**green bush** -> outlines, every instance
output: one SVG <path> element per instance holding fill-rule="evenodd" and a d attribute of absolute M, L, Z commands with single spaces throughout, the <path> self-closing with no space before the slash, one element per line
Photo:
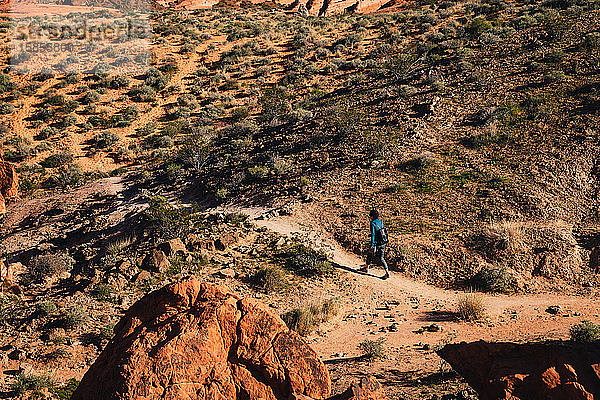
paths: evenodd
<path fill-rule="evenodd" d="M 358 347 L 363 353 L 363 357 L 367 359 L 385 358 L 385 350 L 384 346 L 385 340 L 384 338 L 380 338 L 375 340 L 366 339 L 360 343 Z"/>
<path fill-rule="evenodd" d="M 52 137 L 57 136 L 60 134 L 60 130 L 57 128 L 49 126 L 46 126 L 41 130 L 37 137 L 37 139 L 41 140 L 45 140 Z"/>
<path fill-rule="evenodd" d="M 473 289 L 485 292 L 500 293 L 511 293 L 517 291 L 517 284 L 516 279 L 506 268 L 501 266 L 502 267 L 490 268 L 482 268 L 470 278 L 468 280 L 467 285 Z"/>
<path fill-rule="evenodd" d="M 50 391 L 52 393 L 60 400 L 69 400 L 79 385 L 79 381 L 71 377 L 64 385 L 59 387 L 51 388 Z"/>
<path fill-rule="evenodd" d="M 74 164 L 70 164 L 65 166 L 61 166 L 56 170 L 55 174 L 50 177 L 46 182 L 46 186 L 51 187 L 62 187 L 60 188 L 73 187 L 78 186 L 84 182 L 86 176 L 78 165 Z"/>
<path fill-rule="evenodd" d="M 200 210 L 196 204 L 192 204 L 191 208 L 185 208 L 180 205 L 176 206 L 169 203 L 166 198 L 159 196 L 149 198 L 149 206 L 145 212 L 146 218 L 153 233 L 164 239 L 168 239 L 181 238 L 183 241 L 188 235 L 196 223 L 195 216 Z"/>
<path fill-rule="evenodd" d="M 16 87 L 15 83 L 11 81 L 11 79 L 10 75 L 2 73 L 0 73 L 0 93 L 4 93 L 12 90 Z"/>
<path fill-rule="evenodd" d="M 95 135 L 93 139 L 96 147 L 100 149 L 104 149 L 109 147 L 118 142 L 120 138 L 116 133 L 108 131 L 104 131 Z"/>
<path fill-rule="evenodd" d="M 42 316 L 46 316 L 54 313 L 58 310 L 56 303 L 52 301 L 42 301 L 44 302 L 37 303 L 35 307 L 38 314 Z"/>
<path fill-rule="evenodd" d="M 99 99 L 100 101 L 101 94 L 94 90 L 90 90 L 80 99 L 81 103 L 86 104 L 91 104 L 96 103 Z"/>
<path fill-rule="evenodd" d="M 600 340 L 600 325 L 585 320 L 580 323 L 571 326 L 570 331 L 570 336 L 572 341 L 580 343 L 587 343 L 594 342 Z"/>
<path fill-rule="evenodd" d="M 279 256 L 283 258 L 287 261 L 287 267 L 292 271 L 300 275 L 311 276 L 324 276 L 334 274 L 335 269 L 327 259 L 326 255 L 323 252 L 315 250 L 302 244 L 293 244 L 283 251 Z"/>
<path fill-rule="evenodd" d="M 2 114 L 4 115 L 13 113 L 15 111 L 15 107 L 13 104 L 6 102 L 0 102 L 0 114 Z"/>
<path fill-rule="evenodd" d="M 89 320 L 89 316 L 87 312 L 82 306 L 76 306 L 71 308 L 59 317 L 56 322 L 56 326 L 63 329 L 68 330 L 73 330 L 83 325 L 87 321 Z"/>
<path fill-rule="evenodd" d="M 24 372 L 20 372 L 16 377 L 11 387 L 12 392 L 17 395 L 21 395 L 27 391 L 38 390 L 51 387 L 54 385 L 53 379 L 49 375 L 45 374 L 36 375 L 36 374 Z"/>
<path fill-rule="evenodd" d="M 64 151 L 62 152 L 56 153 L 49 156 L 40 163 L 43 167 L 48 168 L 55 168 L 66 165 L 72 162 L 74 157 L 71 153 Z"/>

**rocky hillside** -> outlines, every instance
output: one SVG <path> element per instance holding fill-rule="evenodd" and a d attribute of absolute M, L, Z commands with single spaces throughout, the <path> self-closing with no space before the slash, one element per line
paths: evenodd
<path fill-rule="evenodd" d="M 380 208 L 392 234 L 391 258 L 396 269 L 441 285 L 487 286 L 480 276 L 504 276 L 503 290 L 536 291 L 595 281 L 598 261 L 596 150 L 595 136 L 598 131 L 598 2 L 410 4 L 397 13 L 314 18 L 259 11 L 244 12 L 233 9 L 187 13 L 166 10 L 154 17 L 155 34 L 151 67 L 143 74 L 131 76 L 111 72 L 105 67 L 134 61 L 107 51 L 97 56 L 106 60 L 88 74 L 46 71 L 31 78 L 5 76 L 3 95 L 5 157 L 20 165 L 22 191 L 27 195 L 43 188 L 76 185 L 92 177 L 150 165 L 153 174 L 185 188 L 185 195 L 209 205 L 240 202 L 255 203 L 297 201 L 313 202 L 322 222 L 349 248 L 359 253 L 363 249 L 365 214 L 373 205 Z M 68 63 L 57 59 L 54 67 L 69 70 Z"/>

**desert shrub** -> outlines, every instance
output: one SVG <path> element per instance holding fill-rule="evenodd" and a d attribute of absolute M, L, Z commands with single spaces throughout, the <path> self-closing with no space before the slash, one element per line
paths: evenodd
<path fill-rule="evenodd" d="M 118 303 L 120 300 L 116 288 L 109 284 L 100 283 L 95 286 L 92 293 L 95 298 L 100 301 L 112 303 Z"/>
<path fill-rule="evenodd" d="M 177 100 L 177 102 L 180 107 L 186 107 L 190 109 L 194 109 L 198 107 L 198 103 L 195 96 L 191 94 L 184 94 L 180 96 L 179 96 Z"/>
<path fill-rule="evenodd" d="M 485 292 L 502 293 L 510 293 L 517 290 L 517 285 L 515 277 L 504 267 L 498 267 L 494 268 L 482 268 L 469 279 L 467 285 L 474 289 Z"/>
<path fill-rule="evenodd" d="M 83 325 L 89 318 L 89 316 L 86 309 L 80 306 L 75 306 L 70 308 L 57 319 L 54 324 L 57 327 L 62 328 L 66 330 L 73 330 Z"/>
<path fill-rule="evenodd" d="M 594 32 L 586 35 L 582 43 L 582 47 L 587 50 L 590 51 L 600 49 L 600 32 Z"/>
<path fill-rule="evenodd" d="M 461 319 L 468 321 L 476 321 L 482 319 L 485 315 L 485 311 L 486 311 L 482 296 L 475 293 L 467 293 L 458 298 L 458 313 Z"/>
<path fill-rule="evenodd" d="M 131 89 L 128 94 L 132 98 L 137 101 L 144 102 L 150 102 L 155 101 L 157 97 L 157 93 L 155 89 L 148 85 L 140 85 Z"/>
<path fill-rule="evenodd" d="M 60 400 L 66 400 L 70 399 L 75 391 L 79 385 L 79 381 L 71 377 L 63 386 L 51 388 L 50 391 L 52 393 Z"/>
<path fill-rule="evenodd" d="M 39 283 L 54 275 L 64 272 L 69 272 L 72 268 L 75 262 L 74 259 L 66 254 L 60 253 L 50 254 L 39 255 L 33 258 L 29 264 L 25 277 L 26 281 Z"/>
<path fill-rule="evenodd" d="M 269 167 L 262 165 L 252 167 L 248 168 L 248 178 L 254 181 L 259 181 L 264 179 L 268 176 L 270 171 Z"/>
<path fill-rule="evenodd" d="M 245 106 L 240 106 L 242 107 L 237 107 L 232 110 L 231 112 L 231 116 L 234 121 L 240 121 L 245 119 L 249 117 L 250 113 L 250 110 Z"/>
<path fill-rule="evenodd" d="M 143 147 L 152 149 L 173 147 L 174 141 L 172 137 L 167 135 L 155 134 L 145 137 L 142 143 Z"/>
<path fill-rule="evenodd" d="M 291 108 L 289 96 L 286 91 L 279 87 L 272 87 L 264 90 L 260 99 L 260 103 L 262 107 L 262 116 L 266 121 L 270 121 L 276 118 L 287 114 Z"/>
<path fill-rule="evenodd" d="M 31 117 L 32 121 L 38 121 L 47 122 L 51 120 L 54 115 L 55 114 L 53 110 L 48 108 L 39 108 L 39 109 L 35 111 Z"/>
<path fill-rule="evenodd" d="M 335 269 L 329 261 L 324 253 L 299 243 L 291 245 L 281 253 L 279 256 L 286 260 L 288 269 L 298 274 L 310 276 L 319 275 L 330 275 L 334 273 Z"/>
<path fill-rule="evenodd" d="M 55 173 L 46 181 L 45 185 L 49 187 L 59 187 L 64 188 L 69 187 L 73 187 L 77 186 L 81 184 L 85 181 L 85 175 L 79 166 L 75 164 L 70 164 L 68 165 L 64 165 L 58 168 Z"/>
<path fill-rule="evenodd" d="M 51 95 L 46 99 L 46 103 L 50 105 L 59 106 L 64 105 L 66 101 L 66 99 L 63 95 L 59 94 L 53 94 L 55 95 Z"/>
<path fill-rule="evenodd" d="M 400 85 L 398 88 L 398 95 L 405 98 L 413 96 L 418 93 L 418 91 L 415 87 L 408 85 Z"/>
<path fill-rule="evenodd" d="M 116 133 L 108 131 L 104 131 L 95 135 L 93 139 L 96 148 L 103 149 L 107 148 L 118 142 L 120 138 Z"/>
<path fill-rule="evenodd" d="M 150 68 L 146 73 L 144 77 L 144 84 L 158 91 L 164 89 L 167 85 L 170 79 L 170 77 L 161 71 L 154 68 Z"/>
<path fill-rule="evenodd" d="M 66 165 L 72 162 L 74 157 L 71 153 L 64 151 L 62 152 L 56 153 L 49 156 L 40 163 L 43 167 L 48 168 L 55 168 Z"/>
<path fill-rule="evenodd" d="M 424 151 L 405 161 L 400 164 L 401 169 L 407 171 L 414 171 L 414 172 L 423 170 L 435 164 L 436 160 L 435 154 L 427 151 Z"/>
<path fill-rule="evenodd" d="M 42 129 L 38 135 L 37 138 L 41 140 L 45 140 L 49 138 L 54 136 L 58 136 L 60 134 L 60 130 L 57 128 L 47 126 L 43 128 Z"/>
<path fill-rule="evenodd" d="M 45 374 L 35 374 L 31 372 L 27 372 L 23 371 L 18 374 L 13 382 L 11 386 L 11 391 L 17 395 L 21 395 L 27 391 L 40 390 L 54 386 L 54 381 L 49 375 Z"/>
<path fill-rule="evenodd" d="M 74 84 L 79 82 L 81 78 L 79 74 L 74 72 L 71 72 L 67 74 L 64 79 L 65 83 L 70 84 Z"/>
<path fill-rule="evenodd" d="M 275 292 L 286 288 L 289 284 L 286 278 L 285 271 L 279 267 L 275 266 L 270 266 L 261 268 L 256 272 L 252 278 L 253 283 L 264 290 L 268 293 Z"/>
<path fill-rule="evenodd" d="M 563 71 L 559 70 L 551 70 L 553 71 L 549 71 L 543 75 L 543 82 L 547 84 L 564 81 L 566 79 L 566 75 Z"/>
<path fill-rule="evenodd" d="M 90 72 L 97 78 L 102 78 L 107 76 L 109 71 L 111 70 L 111 66 L 108 63 L 104 62 L 99 62 L 92 68 Z"/>
<path fill-rule="evenodd" d="M 131 81 L 130 80 L 126 75 L 117 75 L 108 79 L 107 86 L 113 89 L 116 89 L 125 88 L 129 86 Z"/>
<path fill-rule="evenodd" d="M 11 81 L 11 79 L 10 75 L 4 73 L 0 73 L 0 93 L 3 93 L 8 92 L 16 88 L 16 84 L 15 83 Z"/>
<path fill-rule="evenodd" d="M 56 312 L 58 308 L 55 302 L 51 301 L 42 301 L 44 302 L 37 303 L 35 307 L 36 309 L 37 314 L 41 316 L 46 316 L 52 314 Z"/>
<path fill-rule="evenodd" d="M 320 324 L 329 320 L 339 313 L 339 300 L 335 298 L 315 303 L 292 310 L 282 315 L 281 317 L 288 327 L 293 330 L 304 336 L 308 335 L 314 331 Z"/>
<path fill-rule="evenodd" d="M 169 203 L 166 198 L 159 196 L 149 198 L 149 205 L 145 212 L 145 216 L 148 222 L 149 228 L 155 235 L 164 239 L 169 239 L 178 238 L 185 239 L 195 224 L 195 215 L 199 210 L 198 206 L 194 204 L 189 208 L 185 208 L 180 205 L 175 206 Z"/>
<path fill-rule="evenodd" d="M 156 129 L 156 124 L 153 122 L 149 122 L 143 126 L 136 129 L 136 136 L 146 136 L 150 135 L 154 133 Z"/>
<path fill-rule="evenodd" d="M 570 326 L 570 337 L 572 341 L 582 343 L 589 343 L 594 342 L 600 340 L 600 325 L 585 320 L 580 323 Z"/>
<path fill-rule="evenodd" d="M 67 127 L 75 125 L 77 123 L 77 119 L 75 115 L 69 114 L 70 115 L 66 115 L 60 125 L 63 128 L 67 128 Z"/>
<path fill-rule="evenodd" d="M 483 33 L 492 30 L 492 24 L 484 18 L 480 17 L 476 17 L 466 28 L 466 32 L 472 36 L 477 37 Z"/>
<path fill-rule="evenodd" d="M 44 81 L 53 78 L 55 74 L 54 73 L 52 69 L 48 68 L 43 68 L 40 72 L 33 77 L 34 80 L 39 81 Z"/>
<path fill-rule="evenodd" d="M 366 339 L 361 342 L 358 346 L 362 352 L 364 358 L 368 359 L 372 359 L 385 358 L 385 349 L 384 347 L 385 339 L 382 337 L 375 340 Z"/>
<path fill-rule="evenodd" d="M 86 104 L 86 105 L 95 103 L 100 100 L 101 95 L 98 91 L 94 90 L 90 90 L 85 93 L 85 94 L 80 100 L 82 104 Z"/>
<path fill-rule="evenodd" d="M 473 235 L 470 240 L 470 246 L 478 251 L 485 256 L 491 259 L 497 259 L 509 254 L 518 252 L 522 246 L 522 229 L 520 224 L 509 221 L 489 224 Z"/>
<path fill-rule="evenodd" d="M 6 102 L 0 102 L 0 114 L 2 114 L 4 115 L 13 113 L 15 111 L 15 107 L 13 104 Z"/>

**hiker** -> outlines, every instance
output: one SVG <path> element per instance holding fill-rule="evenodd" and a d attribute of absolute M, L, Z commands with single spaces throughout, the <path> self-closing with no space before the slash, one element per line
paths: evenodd
<path fill-rule="evenodd" d="M 368 272 L 371 264 L 378 262 L 384 267 L 385 271 L 384 279 L 388 279 L 390 276 L 387 263 L 384 258 L 386 245 L 388 242 L 388 235 L 383 223 L 379 218 L 379 212 L 375 209 L 370 211 L 370 250 L 367 255 L 366 264 L 362 271 Z"/>

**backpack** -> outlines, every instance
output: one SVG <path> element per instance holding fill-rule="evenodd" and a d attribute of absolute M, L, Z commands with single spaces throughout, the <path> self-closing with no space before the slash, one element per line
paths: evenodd
<path fill-rule="evenodd" d="M 386 229 L 383 224 L 384 223 L 380 221 L 381 223 L 381 227 L 376 224 L 375 224 L 378 228 L 380 228 L 375 231 L 375 238 L 377 245 L 386 245 L 388 242 L 388 234 Z"/>

